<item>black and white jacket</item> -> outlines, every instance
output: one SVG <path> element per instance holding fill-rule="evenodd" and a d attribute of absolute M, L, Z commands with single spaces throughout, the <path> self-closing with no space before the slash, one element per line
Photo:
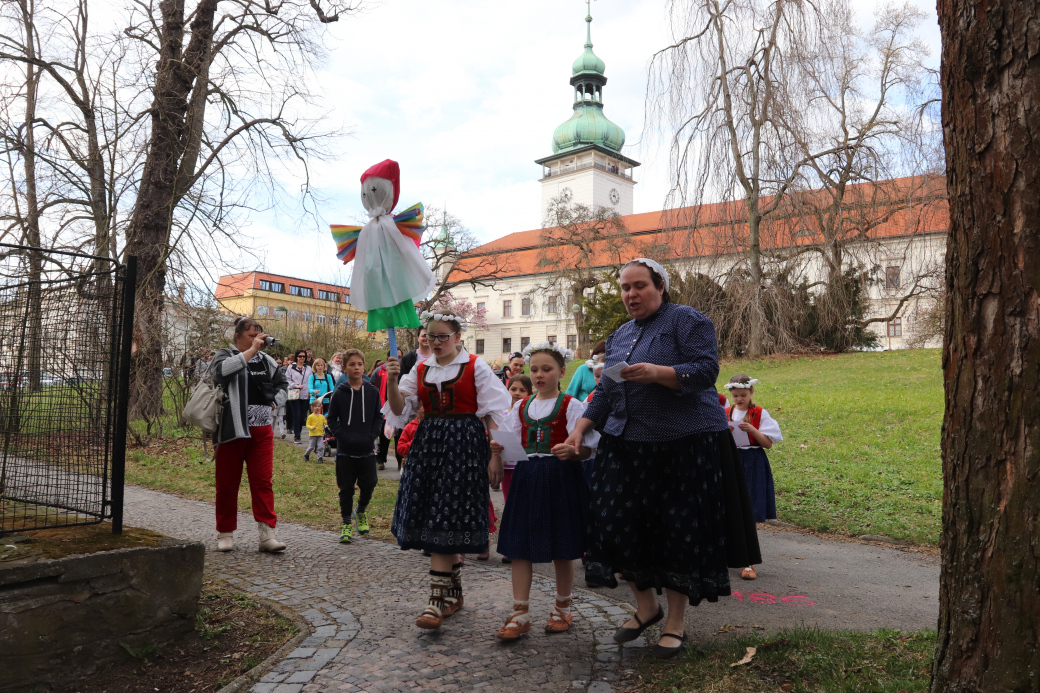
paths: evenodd
<path fill-rule="evenodd" d="M 247 378 L 248 370 L 245 358 L 237 348 L 231 346 L 218 350 L 210 369 L 214 383 L 221 386 L 225 393 L 221 426 L 218 433 L 214 433 L 214 443 L 218 444 L 237 439 L 250 437 L 247 412 L 248 400 Z M 287 382 L 283 371 L 279 369 L 273 358 L 260 351 L 273 385 L 273 402 L 266 403 L 279 407 L 283 406 L 287 397 Z"/>

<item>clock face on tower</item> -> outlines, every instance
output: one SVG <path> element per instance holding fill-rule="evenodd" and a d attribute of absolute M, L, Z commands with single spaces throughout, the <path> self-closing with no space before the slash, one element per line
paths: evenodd
<path fill-rule="evenodd" d="M 619 192 L 617 188 L 612 188 L 609 193 L 609 198 L 612 204 L 616 206 L 620 201 L 620 196 Z"/>
<path fill-rule="evenodd" d="M 565 201 L 569 202 L 573 195 L 573 193 L 570 187 L 565 187 L 560 190 L 561 198 Z"/>

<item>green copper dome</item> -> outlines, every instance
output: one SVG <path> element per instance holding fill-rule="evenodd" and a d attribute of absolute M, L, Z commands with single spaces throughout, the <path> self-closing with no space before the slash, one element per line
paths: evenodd
<path fill-rule="evenodd" d="M 593 51 L 593 45 L 591 41 L 591 27 L 592 17 L 590 15 L 586 17 L 587 27 L 587 40 L 585 45 L 583 54 L 576 59 L 572 66 L 572 75 L 578 75 L 584 73 L 593 73 L 601 75 L 605 73 L 605 64 Z"/>
<path fill-rule="evenodd" d="M 625 142 L 625 134 L 622 128 L 612 122 L 604 115 L 600 103 L 576 103 L 574 113 L 570 119 L 556 128 L 553 138 L 553 152 L 558 153 L 588 145 L 597 145 L 619 153 Z"/>

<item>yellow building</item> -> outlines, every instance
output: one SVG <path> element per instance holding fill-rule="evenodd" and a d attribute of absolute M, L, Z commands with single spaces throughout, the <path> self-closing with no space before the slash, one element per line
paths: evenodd
<path fill-rule="evenodd" d="M 249 272 L 219 277 L 215 300 L 223 310 L 231 314 L 256 318 L 262 324 L 274 326 L 281 321 L 287 329 L 291 328 L 306 335 L 319 326 L 335 331 L 365 330 L 366 313 L 351 306 L 349 288 L 335 285 L 262 272 Z"/>

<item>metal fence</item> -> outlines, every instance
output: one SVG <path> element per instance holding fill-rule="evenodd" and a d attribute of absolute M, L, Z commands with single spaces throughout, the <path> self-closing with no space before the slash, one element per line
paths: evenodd
<path fill-rule="evenodd" d="M 125 265 L 107 258 L 0 243 L 0 534 L 46 528 L 98 523 L 111 517 L 115 533 L 122 530 L 123 479 L 126 445 L 126 418 L 136 259 L 131 257 Z"/>

